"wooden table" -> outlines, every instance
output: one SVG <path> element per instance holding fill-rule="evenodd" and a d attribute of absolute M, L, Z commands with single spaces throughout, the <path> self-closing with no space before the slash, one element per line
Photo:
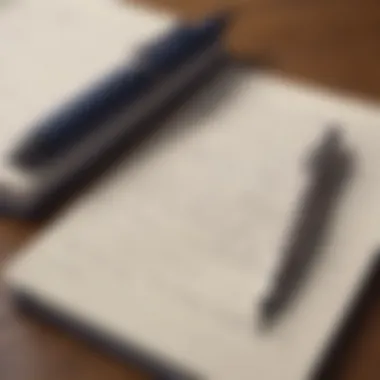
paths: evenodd
<path fill-rule="evenodd" d="M 313 82 L 334 87 L 340 91 L 348 91 L 370 97 L 380 98 L 380 2 L 375 0 L 252 0 L 241 9 L 226 39 L 229 48 L 238 58 L 249 59 L 259 56 L 275 68 L 292 76 L 301 77 Z M 26 316 L 20 315 L 13 310 L 5 288 L 0 281 L 0 380 L 63 380 L 75 379 L 86 380 L 149 379 L 147 375 L 130 365 L 120 363 L 59 330 Z M 357 319 L 340 355 L 335 361 L 335 370 L 331 378 L 339 380 L 376 380 L 380 378 L 380 300 L 374 288 L 372 299 Z M 6 257 L 29 238 L 38 227 L 7 220 L 0 221 L 0 269 Z M 235 0 L 151 0 L 150 2 L 174 10 L 187 16 L 194 16 L 229 5 Z"/>

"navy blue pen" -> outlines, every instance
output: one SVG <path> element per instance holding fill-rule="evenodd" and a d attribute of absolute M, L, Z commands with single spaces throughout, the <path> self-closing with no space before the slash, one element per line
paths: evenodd
<path fill-rule="evenodd" d="M 30 133 L 14 150 L 11 154 L 11 161 L 19 168 L 31 170 L 43 167 L 56 158 L 61 156 L 92 132 L 106 125 L 113 115 L 138 101 L 141 95 L 145 93 L 164 76 L 182 65 L 195 54 L 202 54 L 202 51 L 219 39 L 226 25 L 227 17 L 222 15 L 203 20 L 199 22 L 179 25 L 161 38 L 144 47 L 139 51 L 134 66 L 122 67 L 111 73 L 105 78 L 92 86 L 70 102 L 62 107 L 32 128 Z"/>

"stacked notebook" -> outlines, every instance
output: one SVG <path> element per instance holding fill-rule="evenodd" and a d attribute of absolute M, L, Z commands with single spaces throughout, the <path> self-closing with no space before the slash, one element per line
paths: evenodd
<path fill-rule="evenodd" d="M 174 115 L 166 127 L 89 190 L 27 246 L 9 266 L 5 274 L 9 287 L 17 299 L 48 314 L 77 332 L 83 332 L 110 348 L 151 364 L 153 370 L 180 378 L 216 380 L 308 380 L 316 373 L 350 312 L 374 263 L 379 236 L 380 204 L 380 150 L 380 107 L 353 99 L 344 98 L 263 72 L 230 65 L 216 81 Z M 51 77 L 48 84 L 38 86 L 28 74 L 15 73 L 9 63 L 9 74 L 1 86 L 13 95 L 11 105 L 21 113 L 2 112 L 0 117 L 12 125 L 22 125 L 31 114 L 68 91 L 67 77 L 74 85 L 111 63 L 112 58 L 125 54 L 148 34 L 170 26 L 172 19 L 130 7 L 121 13 L 105 2 L 96 1 L 85 7 L 72 0 L 44 7 L 44 14 L 49 16 L 39 31 L 29 23 L 31 32 L 9 24 L 8 29 L 22 36 L 12 49 L 23 51 L 48 30 L 55 30 L 62 40 L 75 42 L 67 71 Z M 307 164 L 310 151 L 332 123 L 340 126 L 355 156 L 355 172 L 344 192 L 331 224 L 328 236 L 308 278 L 291 307 L 270 329 L 264 331 L 259 327 L 260 302 L 280 253 L 307 181 Z M 99 38 L 87 47 L 74 37 L 87 26 L 93 34 L 97 24 Z M 35 46 L 31 68 L 39 70 L 37 50 L 42 53 L 48 44 L 58 55 L 61 46 L 46 42 L 46 46 Z M 27 20 L 39 20 L 41 8 L 30 1 Z M 24 94 L 15 91 L 28 81 L 32 87 Z M 68 28 L 54 29 L 53 15 Z M 52 67 L 62 61 L 49 52 Z M 99 40 L 104 39 L 110 42 L 100 49 Z M 39 61 L 47 66 L 46 58 Z"/>
<path fill-rule="evenodd" d="M 0 42 L 2 49 L 0 56 L 0 100 L 2 105 L 0 115 L 0 178 L 6 183 L 25 190 L 36 185 L 41 178 L 16 167 L 10 161 L 9 156 L 29 131 L 48 115 L 52 114 L 64 104 L 73 99 L 91 84 L 121 65 L 126 65 L 135 58 L 136 51 L 172 26 L 175 20 L 171 15 L 147 12 L 134 6 L 128 7 L 118 1 L 106 0 L 84 0 L 79 3 L 73 0 L 52 2 L 45 0 L 24 0 L 20 2 L 9 2 L 0 9 Z"/>

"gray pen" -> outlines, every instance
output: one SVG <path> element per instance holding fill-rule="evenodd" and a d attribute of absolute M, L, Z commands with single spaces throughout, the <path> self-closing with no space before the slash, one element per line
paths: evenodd
<path fill-rule="evenodd" d="M 309 161 L 310 183 L 303 198 L 301 208 L 283 251 L 280 264 L 261 302 L 261 322 L 266 325 L 271 323 L 286 309 L 294 295 L 295 291 L 301 286 L 301 282 L 306 275 L 315 255 L 320 247 L 336 202 L 342 188 L 352 171 L 353 158 L 350 151 L 345 146 L 341 132 L 338 128 L 331 128 L 325 134 L 322 140 Z"/>

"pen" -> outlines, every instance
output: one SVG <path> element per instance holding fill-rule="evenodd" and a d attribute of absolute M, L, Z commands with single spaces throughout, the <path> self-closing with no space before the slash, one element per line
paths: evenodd
<path fill-rule="evenodd" d="M 348 178 L 352 171 L 353 157 L 345 145 L 340 130 L 332 127 L 323 137 L 322 141 L 315 151 L 309 164 L 310 183 L 302 200 L 302 205 L 290 234 L 288 242 L 281 254 L 280 262 L 269 287 L 267 288 L 261 303 L 261 321 L 266 325 L 272 323 L 290 303 L 292 297 L 306 275 L 316 253 L 320 246 L 335 204 L 343 185 Z"/>
<path fill-rule="evenodd" d="M 62 159 L 60 165 L 55 164 L 46 169 L 41 177 L 43 181 L 25 192 L 3 187 L 0 192 L 0 215 L 24 220 L 39 221 L 44 220 L 54 212 L 79 189 L 86 185 L 117 160 L 122 155 L 137 147 L 156 130 L 159 125 L 190 97 L 222 71 L 230 61 L 220 40 L 203 47 L 202 53 L 193 56 L 183 65 L 174 70 L 142 96 L 142 99 L 124 112 L 119 113 L 112 121 L 107 124 L 105 130 L 98 130 L 78 145 L 69 155 Z"/>
<path fill-rule="evenodd" d="M 220 38 L 228 18 L 227 12 L 198 22 L 179 25 L 167 34 L 141 49 L 137 54 L 134 64 L 119 68 L 60 108 L 34 126 L 26 137 L 11 153 L 11 162 L 20 168 L 31 170 L 39 169 L 70 149 L 95 130 L 103 128 L 119 111 L 135 104 L 144 93 L 148 92 L 153 85 L 174 70 L 184 64 L 195 55 L 200 54 Z"/>

